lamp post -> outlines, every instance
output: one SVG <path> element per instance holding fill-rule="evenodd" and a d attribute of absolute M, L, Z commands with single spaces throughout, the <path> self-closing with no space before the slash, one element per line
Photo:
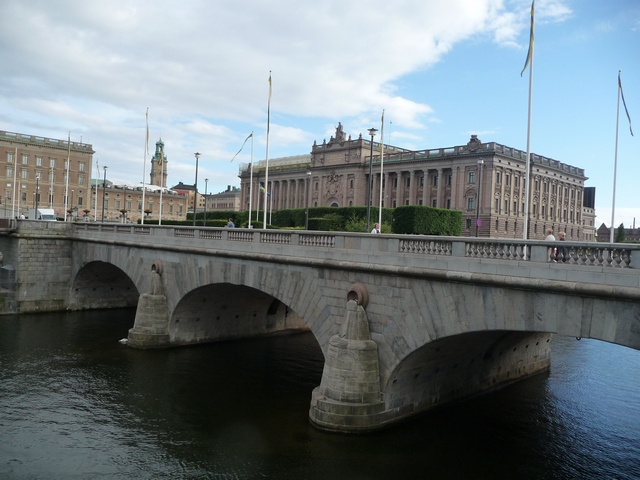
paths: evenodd
<path fill-rule="evenodd" d="M 196 163 L 195 176 L 194 193 L 193 214 L 193 225 L 195 228 L 196 224 L 196 220 L 197 202 L 198 191 L 197 187 L 198 167 L 198 161 L 201 154 L 197 152 L 193 155 L 195 155 Z"/>
<path fill-rule="evenodd" d="M 370 230 L 370 215 L 371 201 L 372 179 L 372 172 L 373 150 L 373 139 L 377 131 L 378 130 L 374 128 L 369 128 L 369 135 L 371 136 L 370 147 L 370 152 L 369 173 L 367 189 L 367 197 L 366 201 L 367 209 L 367 224 L 366 231 L 369 232 Z"/>
<path fill-rule="evenodd" d="M 71 216 L 71 220 L 73 223 L 73 215 L 74 209 L 73 211 L 74 197 L 74 191 L 72 188 L 71 193 L 71 202 L 69 206 L 69 210 L 71 210 L 70 214 Z"/>
<path fill-rule="evenodd" d="M 306 203 L 306 207 L 305 226 L 305 230 L 308 230 L 309 215 L 310 193 L 310 187 L 311 171 L 307 169 L 307 176 Z"/>
<path fill-rule="evenodd" d="M 208 178 L 205 178 L 205 192 L 204 199 L 205 197 L 204 212 L 204 219 L 203 226 L 206 226 L 207 208 L 207 196 L 208 182 Z"/>
<path fill-rule="evenodd" d="M 475 236 L 478 237 L 478 231 L 480 222 L 479 218 L 480 200 L 480 191 L 481 187 L 482 173 L 483 159 L 478 159 L 478 168 L 479 172 L 478 177 L 478 184 L 476 204 L 476 229 Z"/>
<path fill-rule="evenodd" d="M 102 218 L 101 222 L 104 223 L 105 202 L 106 180 L 107 168 L 109 167 L 105 166 L 103 167 L 104 171 L 103 191 L 102 202 Z"/>
<path fill-rule="evenodd" d="M 38 199 L 39 193 L 39 183 L 40 175 L 38 172 L 36 175 L 36 185 L 35 204 L 35 212 L 36 220 L 38 217 L 38 203 L 39 197 Z"/>

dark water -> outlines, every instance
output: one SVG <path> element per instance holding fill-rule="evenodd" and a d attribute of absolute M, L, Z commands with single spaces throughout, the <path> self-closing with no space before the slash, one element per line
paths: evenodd
<path fill-rule="evenodd" d="M 317 431 L 307 423 L 311 390 L 320 383 L 323 358 L 311 334 L 269 338 L 157 351 L 137 351 L 118 344 L 132 325 L 134 311 L 117 311 L 11 317 L 0 317 L 0 479 L 367 479 L 423 478 L 438 479 L 640 479 L 640 352 L 595 341 L 555 337 L 551 374 L 542 374 L 499 391 L 415 419 L 390 430 L 364 436 L 335 435 Z"/>

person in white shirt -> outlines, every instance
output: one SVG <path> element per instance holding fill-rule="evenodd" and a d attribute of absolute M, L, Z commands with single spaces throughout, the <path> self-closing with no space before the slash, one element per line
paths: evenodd
<path fill-rule="evenodd" d="M 375 222 L 374 227 L 371 232 L 373 234 L 379 234 L 380 232 L 379 224 Z"/>

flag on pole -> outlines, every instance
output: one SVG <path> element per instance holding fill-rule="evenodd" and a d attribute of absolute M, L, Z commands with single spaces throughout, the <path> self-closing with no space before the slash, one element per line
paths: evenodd
<path fill-rule="evenodd" d="M 621 83 L 621 73 L 619 70 L 618 80 L 618 84 L 622 100 L 626 115 L 627 115 L 631 135 L 634 136 L 632 129 L 630 117 L 626 104 L 625 100 Z"/>
<path fill-rule="evenodd" d="M 265 193 L 266 193 L 266 190 L 263 183 L 261 181 L 260 184 L 259 188 L 260 192 Z"/>
<path fill-rule="evenodd" d="M 529 65 L 531 58 L 533 54 L 534 40 L 534 6 L 535 0 L 532 1 L 531 9 L 530 32 L 530 39 L 528 52 L 524 67 L 521 72 L 521 77 Z"/>
<path fill-rule="evenodd" d="M 243 143 L 240 149 L 232 158 L 230 163 L 233 162 L 233 161 L 236 157 L 241 152 L 245 145 L 248 140 L 253 137 L 253 133 L 250 133 Z"/>

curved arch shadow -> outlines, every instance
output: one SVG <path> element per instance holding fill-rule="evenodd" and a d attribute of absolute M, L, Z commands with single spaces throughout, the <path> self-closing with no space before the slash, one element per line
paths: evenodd
<path fill-rule="evenodd" d="M 78 310 L 137 307 L 139 293 L 137 287 L 128 275 L 119 268 L 109 263 L 101 261 L 92 261 L 83 266 L 76 275 L 73 282 L 69 300 L 69 310 Z"/>
<path fill-rule="evenodd" d="M 300 316 L 277 298 L 250 287 L 224 283 L 200 287 L 186 294 L 174 309 L 169 324 L 169 333 L 172 344 L 191 344 L 275 334 L 292 333 L 310 330 Z"/>

